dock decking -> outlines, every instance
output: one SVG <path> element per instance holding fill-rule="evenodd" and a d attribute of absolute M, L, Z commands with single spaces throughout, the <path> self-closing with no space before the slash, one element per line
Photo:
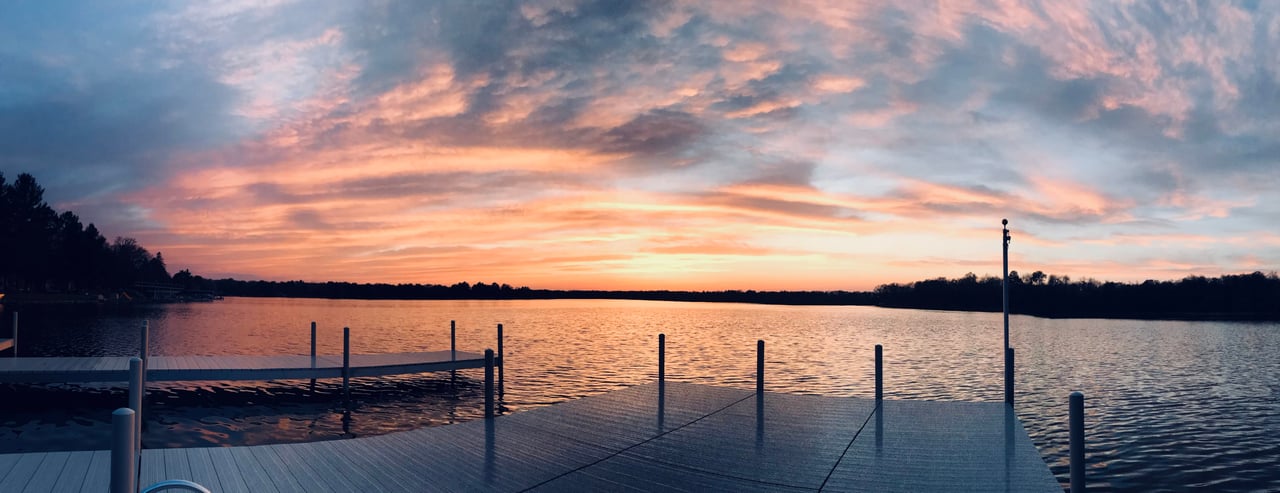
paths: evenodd
<path fill-rule="evenodd" d="M 188 479 L 222 492 L 503 491 L 1062 491 L 1010 407 L 1002 403 L 933 402 L 838 398 L 752 391 L 670 382 L 644 385 L 495 418 L 364 438 L 307 443 L 236 447 L 143 450 L 142 485 L 165 479 Z M 0 454 L 0 492 L 101 491 L 108 489 L 108 451 Z"/>
<path fill-rule="evenodd" d="M 343 370 L 343 356 L 339 354 L 312 357 L 304 355 L 270 356 L 150 356 L 147 366 L 147 381 L 256 380 L 341 378 Z M 0 358 L 0 383 L 43 383 L 128 382 L 129 357 L 59 357 L 23 358 Z M 379 354 L 350 354 L 351 377 L 363 377 L 453 370 L 484 367 L 484 354 L 446 350 L 442 351 Z"/>

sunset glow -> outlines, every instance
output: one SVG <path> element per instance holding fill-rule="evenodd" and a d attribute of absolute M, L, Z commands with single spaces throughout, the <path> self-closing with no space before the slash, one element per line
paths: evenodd
<path fill-rule="evenodd" d="M 1013 269 L 1124 281 L 1274 270 L 1279 263 L 1280 123 L 1280 3 L 1079 2 L 990 0 L 932 2 L 542 1 L 496 5 L 460 1 L 316 2 L 280 1 L 0 4 L 0 172 L 35 174 L 54 208 L 73 211 L 109 236 L 130 236 L 167 259 L 170 270 L 246 279 L 415 283 L 493 282 L 566 289 L 870 289 L 880 283 L 1000 271 L 1000 218 L 1010 219 Z"/>

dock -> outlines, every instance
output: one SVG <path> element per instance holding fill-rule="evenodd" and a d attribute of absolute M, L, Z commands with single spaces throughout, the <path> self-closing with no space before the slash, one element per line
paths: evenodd
<path fill-rule="evenodd" d="M 665 381 L 638 386 L 527 411 L 458 424 L 356 439 L 260 446 L 142 450 L 140 484 L 186 478 L 217 492 L 624 491 L 1062 491 L 1011 408 L 1003 403 L 937 402 L 841 398 L 754 391 Z M 102 451 L 0 454 L 0 492 L 79 491 L 101 493 L 108 489 L 110 452 Z"/>
<path fill-rule="evenodd" d="M 147 382 L 168 381 L 225 381 L 341 378 L 343 374 L 343 355 L 317 355 L 314 359 L 306 355 L 282 355 L 278 356 L 152 356 L 148 358 L 146 376 Z M 0 358 L 0 383 L 49 383 L 128 382 L 130 357 L 22 357 L 18 358 Z M 367 377 L 479 368 L 484 368 L 484 355 L 479 353 L 444 350 L 443 351 L 350 355 L 350 377 Z"/>
<path fill-rule="evenodd" d="M 434 351 L 369 354 L 352 354 L 350 347 L 350 329 L 343 327 L 343 354 L 317 355 L 317 325 L 312 321 L 310 335 L 310 355 L 149 356 L 149 322 L 140 324 L 140 345 L 137 357 L 145 369 L 144 382 L 171 381 L 250 381 L 343 378 L 345 388 L 350 378 L 369 377 L 481 368 L 485 367 L 485 354 L 457 350 L 456 324 L 450 323 L 450 349 Z M 113 382 L 130 383 L 130 357 L 17 357 L 16 345 L 18 314 L 13 313 L 14 339 L 0 340 L 0 349 L 13 348 L 13 358 L 0 358 L 0 383 L 72 383 Z M 498 364 L 501 366 L 502 324 L 497 324 Z"/>
<path fill-rule="evenodd" d="M 875 346 L 875 398 L 830 397 L 765 391 L 765 341 L 757 341 L 756 389 L 752 390 L 673 382 L 666 378 L 665 335 L 658 335 L 658 380 L 651 383 L 508 415 L 495 413 L 494 371 L 501 368 L 492 350 L 485 351 L 485 418 L 464 423 L 368 437 L 294 444 L 139 450 L 143 372 L 140 358 L 130 360 L 130 406 L 112 413 L 112 451 L 51 452 L 0 455 L 0 492 L 134 492 L 136 487 L 185 480 L 214 492 L 623 491 L 974 491 L 1063 492 L 1027 434 L 1008 395 L 1005 402 L 944 402 L 883 399 L 882 347 Z M 1083 485 L 1083 396 L 1071 394 L 1072 485 Z M 282 368 L 250 368 L 241 360 L 233 370 L 197 370 L 185 366 L 164 371 L 278 371 Z M 370 364 L 367 371 L 384 371 L 403 364 Z"/>

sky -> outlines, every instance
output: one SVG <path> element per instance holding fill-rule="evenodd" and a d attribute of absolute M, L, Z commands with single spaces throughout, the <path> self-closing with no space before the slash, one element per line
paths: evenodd
<path fill-rule="evenodd" d="M 1082 1 L 1035 0 L 859 1 L 312 1 L 18 1 L 0 2 L 0 173 L 33 173 L 57 210 L 71 210 L 109 236 L 128 236 L 165 257 L 171 271 L 247 279 L 413 283 L 497 282 L 544 288 L 623 289 L 870 289 L 882 283 L 1001 273 L 1000 219 L 1010 219 L 1012 270 L 1122 281 L 1276 270 L 1280 256 L 1280 2 Z"/>

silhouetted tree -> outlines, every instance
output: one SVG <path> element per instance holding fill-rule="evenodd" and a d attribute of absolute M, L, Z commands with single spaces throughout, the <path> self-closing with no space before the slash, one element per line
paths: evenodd
<path fill-rule="evenodd" d="M 92 223 L 85 227 L 77 215 L 69 211 L 59 214 L 44 201 L 44 190 L 31 175 L 23 173 L 10 183 L 0 173 L 0 287 L 23 289 L 115 289 L 128 287 L 137 280 L 168 281 L 162 257 L 152 257 L 132 239 L 119 239 L 110 246 Z"/>

